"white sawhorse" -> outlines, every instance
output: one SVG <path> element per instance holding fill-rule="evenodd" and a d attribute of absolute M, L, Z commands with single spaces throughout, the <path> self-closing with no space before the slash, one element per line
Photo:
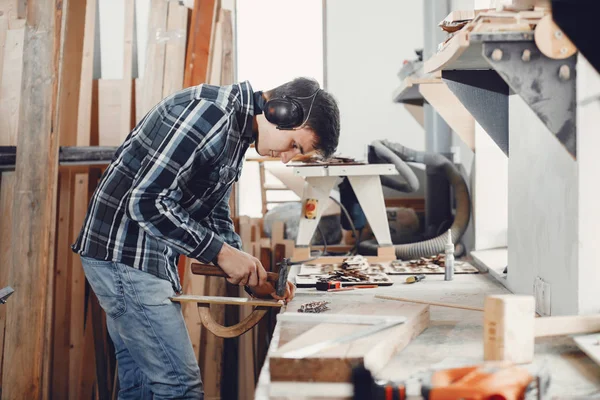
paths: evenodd
<path fill-rule="evenodd" d="M 398 175 L 397 171 L 393 164 L 360 164 L 353 165 L 294 166 L 294 174 L 305 178 L 302 200 L 303 205 L 296 242 L 295 259 L 304 259 L 310 256 L 310 242 L 320 220 L 331 191 L 340 178 L 347 176 L 369 224 L 379 245 L 378 256 L 395 259 L 395 253 L 391 239 L 380 177 L 382 175 Z"/>

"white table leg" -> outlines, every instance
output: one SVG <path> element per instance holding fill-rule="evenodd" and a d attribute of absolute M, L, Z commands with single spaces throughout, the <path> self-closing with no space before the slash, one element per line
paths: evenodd
<path fill-rule="evenodd" d="M 322 214 L 325 209 L 328 202 L 330 192 L 340 177 L 334 176 L 327 176 L 325 177 L 307 177 L 304 186 L 302 202 L 302 214 L 300 217 L 296 246 L 306 246 L 310 245 L 311 240 L 319 222 Z M 307 203 L 316 205 L 316 210 L 306 210 Z"/>
<path fill-rule="evenodd" d="M 380 246 L 388 246 L 392 244 L 387 217 L 380 176 L 347 176 L 350 182 L 361 207 L 369 223 L 377 241 Z"/>

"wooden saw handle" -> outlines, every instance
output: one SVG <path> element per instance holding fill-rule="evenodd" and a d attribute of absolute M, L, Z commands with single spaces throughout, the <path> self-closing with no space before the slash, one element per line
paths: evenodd
<path fill-rule="evenodd" d="M 191 268 L 193 274 L 207 276 L 211 276 L 228 278 L 228 275 L 220 268 L 216 266 L 212 265 L 203 264 L 197 263 L 192 263 Z M 267 272 L 267 281 L 277 283 L 279 276 L 279 274 L 271 272 Z"/>

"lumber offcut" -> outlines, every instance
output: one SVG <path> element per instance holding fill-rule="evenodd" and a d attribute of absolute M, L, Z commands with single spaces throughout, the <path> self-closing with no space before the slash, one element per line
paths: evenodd
<path fill-rule="evenodd" d="M 361 315 L 402 316 L 407 318 L 405 323 L 357 340 L 326 349 L 317 354 L 300 359 L 283 357 L 285 353 L 328 339 L 349 335 L 361 329 L 365 329 L 365 325 L 321 323 L 300 335 L 294 337 L 294 322 L 283 322 L 281 327 L 280 346 L 269 359 L 271 381 L 320 382 L 351 382 L 352 366 L 362 363 L 374 373 L 383 368 L 394 354 L 407 346 L 410 341 L 429 326 L 429 306 L 418 304 L 400 304 L 373 303 L 350 306 L 340 311 L 341 314 Z"/>

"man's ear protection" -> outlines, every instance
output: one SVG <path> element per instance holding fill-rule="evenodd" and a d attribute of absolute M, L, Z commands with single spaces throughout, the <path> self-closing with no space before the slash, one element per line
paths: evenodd
<path fill-rule="evenodd" d="M 292 130 L 305 124 L 309 117 L 316 97 L 321 89 L 319 87 L 312 95 L 305 97 L 296 97 L 284 96 L 280 98 L 274 98 L 266 102 L 263 112 L 267 121 L 277 126 L 277 129 L 284 130 Z M 312 98 L 308 113 L 305 118 L 303 106 L 298 100 L 309 99 Z"/>

